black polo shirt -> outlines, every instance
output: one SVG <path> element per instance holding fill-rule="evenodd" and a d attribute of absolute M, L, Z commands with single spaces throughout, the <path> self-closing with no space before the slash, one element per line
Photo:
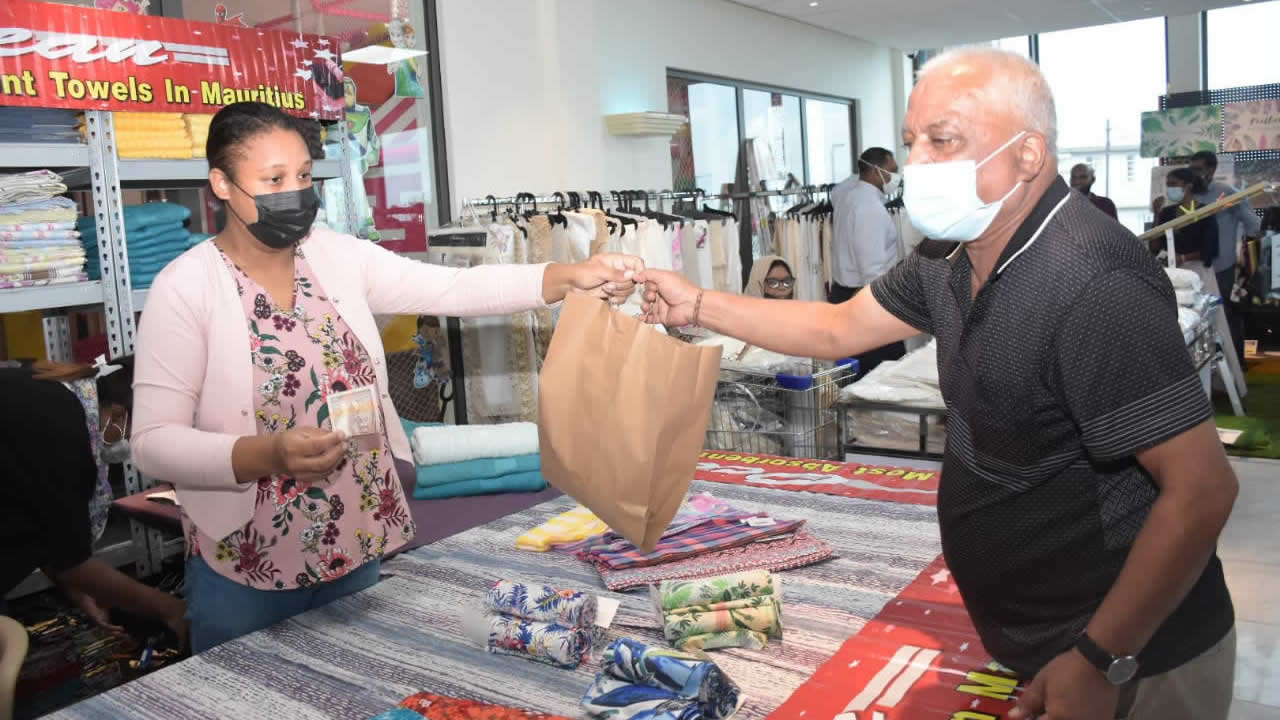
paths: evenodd
<path fill-rule="evenodd" d="M 987 284 L 971 301 L 971 264 L 961 244 L 926 241 L 910 257 L 871 286 L 876 300 L 896 317 L 936 337 L 939 376 L 948 411 L 948 439 L 937 507 L 945 557 L 986 648 L 998 661 L 1028 677 L 1073 645 L 1114 583 L 1159 491 L 1134 456 L 1209 419 L 1213 414 L 1177 324 L 1175 295 L 1164 271 L 1132 234 L 1058 179 L 1015 234 Z M 1139 657 L 1143 677 L 1174 669 L 1211 647 L 1232 627 L 1235 617 L 1216 553 L 1203 575 Z"/>

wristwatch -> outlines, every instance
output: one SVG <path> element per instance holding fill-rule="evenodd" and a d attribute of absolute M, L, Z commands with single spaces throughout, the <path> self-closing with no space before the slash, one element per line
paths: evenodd
<path fill-rule="evenodd" d="M 1079 636 L 1075 646 L 1085 658 L 1100 671 L 1113 686 L 1121 686 L 1131 681 L 1137 674 L 1139 667 L 1137 659 L 1133 656 L 1114 656 L 1103 649 L 1085 632 Z"/>

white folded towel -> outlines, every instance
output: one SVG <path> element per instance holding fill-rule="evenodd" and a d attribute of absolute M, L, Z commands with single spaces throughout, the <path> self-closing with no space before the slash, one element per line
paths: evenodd
<path fill-rule="evenodd" d="M 1165 270 L 1175 290 L 1188 290 L 1199 294 L 1203 289 L 1203 283 L 1199 276 L 1193 271 L 1180 268 L 1172 268 L 1166 267 Z"/>
<path fill-rule="evenodd" d="M 510 423 L 491 425 L 450 425 L 419 427 L 415 429 L 411 441 L 414 458 L 418 465 L 433 465 L 484 458 L 499 458 L 535 454 L 539 452 L 539 442 L 538 429 L 536 423 Z"/>

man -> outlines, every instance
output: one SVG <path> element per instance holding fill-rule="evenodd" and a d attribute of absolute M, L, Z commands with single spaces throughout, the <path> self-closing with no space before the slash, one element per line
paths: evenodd
<path fill-rule="evenodd" d="M 924 331 L 937 337 L 939 375 L 948 410 L 948 442 L 937 509 L 945 558 L 987 650 L 1027 684 L 1012 718 L 1167 720 L 1226 718 L 1231 698 L 1235 655 L 1234 613 L 1214 547 L 1237 495 L 1237 484 L 1214 429 L 1212 411 L 1176 325 L 1176 299 L 1162 268 L 1125 228 L 1107 219 L 1057 176 L 1053 98 L 1037 65 L 1010 53 L 985 48 L 958 50 L 926 65 L 912 93 L 903 132 L 910 153 L 905 169 L 905 204 L 913 222 L 928 238 L 913 255 L 845 304 L 774 303 L 693 288 L 678 275 L 649 269 L 640 275 L 650 315 L 670 325 L 698 324 L 761 347 L 798 356 L 845 357 Z"/>
<path fill-rule="evenodd" d="M 1223 306 L 1232 337 L 1233 346 L 1242 369 L 1245 364 L 1242 320 L 1230 300 L 1236 277 L 1239 228 L 1243 226 L 1245 238 L 1253 238 L 1261 235 L 1261 219 L 1253 210 L 1247 199 L 1217 214 L 1219 246 L 1218 253 L 1212 265 L 1222 297 L 1227 301 Z M 1202 151 L 1193 155 L 1190 162 L 1190 169 L 1203 178 L 1208 190 L 1194 197 L 1197 203 L 1207 205 L 1236 192 L 1229 184 L 1213 181 L 1217 168 L 1217 156 L 1214 152 Z"/>
<path fill-rule="evenodd" d="M 833 266 L 833 284 L 829 297 L 831 303 L 843 303 L 850 299 L 863 287 L 887 273 L 900 259 L 899 234 L 897 224 L 885 207 L 887 196 L 896 192 L 900 182 L 896 160 L 889 150 L 877 146 L 865 151 L 859 159 L 859 174 L 843 181 L 831 193 L 835 222 L 835 237 L 832 244 Z M 869 372 L 882 362 L 901 358 L 905 353 L 905 344 L 897 342 L 870 351 L 859 358 L 862 371 Z"/>
<path fill-rule="evenodd" d="M 1095 172 L 1092 167 L 1083 163 L 1074 166 L 1071 171 L 1071 188 L 1086 196 L 1096 207 L 1114 219 L 1118 219 L 1118 213 L 1115 205 L 1109 198 L 1092 194 L 1091 189 L 1096 180 Z"/>

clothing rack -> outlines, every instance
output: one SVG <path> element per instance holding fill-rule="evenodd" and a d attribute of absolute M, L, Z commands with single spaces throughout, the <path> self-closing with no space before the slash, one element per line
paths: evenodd
<path fill-rule="evenodd" d="M 734 200 L 801 195 L 814 195 L 823 191 L 816 186 L 806 186 L 780 190 L 766 190 L 719 193 L 708 193 L 700 189 L 686 191 L 656 190 L 616 190 L 598 194 L 602 202 L 615 206 L 631 201 L 658 200 Z M 592 193 L 566 192 L 537 195 L 530 193 L 520 193 L 514 196 L 496 197 L 492 195 L 464 200 L 463 206 L 464 214 L 467 209 L 495 208 L 501 206 L 528 205 L 535 208 L 540 205 L 555 205 L 571 208 L 571 195 L 575 193 L 583 199 Z M 578 207 L 591 207 L 590 204 L 579 204 Z"/>

